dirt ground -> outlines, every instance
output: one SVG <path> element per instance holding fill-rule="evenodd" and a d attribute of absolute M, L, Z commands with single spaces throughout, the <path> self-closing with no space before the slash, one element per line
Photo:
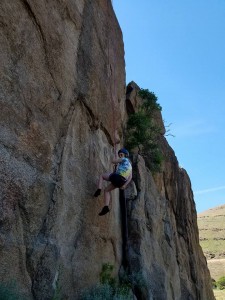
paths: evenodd
<path fill-rule="evenodd" d="M 223 276 L 225 276 L 225 259 L 212 259 L 207 261 L 208 267 L 210 271 L 211 277 L 217 281 L 217 280 Z"/>

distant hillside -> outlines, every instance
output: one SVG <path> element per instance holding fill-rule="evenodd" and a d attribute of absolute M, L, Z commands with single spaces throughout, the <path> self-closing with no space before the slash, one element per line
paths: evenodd
<path fill-rule="evenodd" d="M 200 244 L 207 259 L 217 258 L 217 259 L 221 258 L 225 258 L 225 204 L 208 210 L 198 215 L 198 224 L 200 240 Z"/>
<path fill-rule="evenodd" d="M 212 279 L 218 280 L 220 277 L 225 276 L 225 204 L 208 210 L 198 215 L 198 224 L 199 230 L 200 244 L 207 259 L 208 268 L 209 268 Z M 218 299 L 225 299 L 223 298 L 215 298 Z"/>

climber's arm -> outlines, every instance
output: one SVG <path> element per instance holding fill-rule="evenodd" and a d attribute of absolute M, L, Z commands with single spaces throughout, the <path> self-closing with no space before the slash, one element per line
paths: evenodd
<path fill-rule="evenodd" d="M 122 162 L 122 159 L 120 158 L 116 159 L 113 159 L 112 162 L 113 164 L 117 164 Z"/>

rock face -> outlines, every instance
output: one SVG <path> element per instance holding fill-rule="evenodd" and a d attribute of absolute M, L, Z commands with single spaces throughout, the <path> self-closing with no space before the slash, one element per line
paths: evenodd
<path fill-rule="evenodd" d="M 62 295 L 63 299 L 74 299 L 79 291 L 83 288 L 96 282 L 103 263 L 109 261 L 118 269 L 121 261 L 121 244 L 118 202 L 114 200 L 113 209 L 107 218 L 99 218 L 97 214 L 102 206 L 102 197 L 98 200 L 92 198 L 100 172 L 112 169 L 113 143 L 115 124 L 120 129 L 124 118 L 125 78 L 124 51 L 121 32 L 111 6 L 111 1 L 54 0 L 46 1 L 13 0 L 9 1 L 3 0 L 0 4 L 1 23 L 0 50 L 1 79 L 0 96 L 0 219 L 0 279 L 7 281 L 15 280 L 23 292 L 31 299 L 51 299 L 54 289 L 53 284 L 58 278 L 59 285 L 63 287 Z"/>
<path fill-rule="evenodd" d="M 97 200 L 92 197 L 100 173 L 112 170 L 111 160 L 114 152 L 113 144 L 123 140 L 123 130 L 127 117 L 125 109 L 125 75 L 124 52 L 121 32 L 109 0 L 90 1 L 80 0 L 38 0 L 1 0 L 0 5 L 0 77 L 0 267 L 0 281 L 15 281 L 22 294 L 28 299 L 52 299 L 56 285 L 61 286 L 61 299 L 78 299 L 83 290 L 97 283 L 103 263 L 108 262 L 114 265 L 116 275 L 122 263 L 122 243 L 118 191 L 113 192 L 112 208 L 110 214 L 101 218 L 97 215 L 102 206 L 103 196 Z M 162 173 L 153 178 L 140 156 L 135 165 L 135 180 L 139 193 L 137 199 L 129 201 L 129 226 L 130 260 L 135 261 L 134 268 L 141 272 L 147 283 L 144 289 L 134 291 L 140 299 L 213 299 L 205 260 L 199 247 L 195 209 L 189 180 L 184 170 L 180 170 L 173 152 L 162 137 L 161 143 L 166 155 Z"/>

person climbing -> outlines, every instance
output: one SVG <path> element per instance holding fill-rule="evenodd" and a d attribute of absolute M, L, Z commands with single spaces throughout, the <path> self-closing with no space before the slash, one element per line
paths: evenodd
<path fill-rule="evenodd" d="M 106 214 L 110 211 L 109 208 L 109 204 L 111 199 L 111 195 L 110 192 L 116 188 L 125 189 L 127 185 L 128 185 L 132 178 L 132 167 L 130 162 L 128 158 L 129 156 L 129 152 L 124 148 L 123 148 L 118 151 L 118 154 L 119 158 L 112 159 L 112 163 L 117 165 L 116 170 L 112 173 L 105 173 L 100 175 L 98 184 L 98 188 L 95 193 L 93 197 L 98 197 L 101 193 L 103 182 L 103 180 L 110 181 L 111 183 L 112 184 L 108 185 L 104 191 L 104 202 L 105 206 L 104 206 L 98 216 L 102 216 Z"/>

